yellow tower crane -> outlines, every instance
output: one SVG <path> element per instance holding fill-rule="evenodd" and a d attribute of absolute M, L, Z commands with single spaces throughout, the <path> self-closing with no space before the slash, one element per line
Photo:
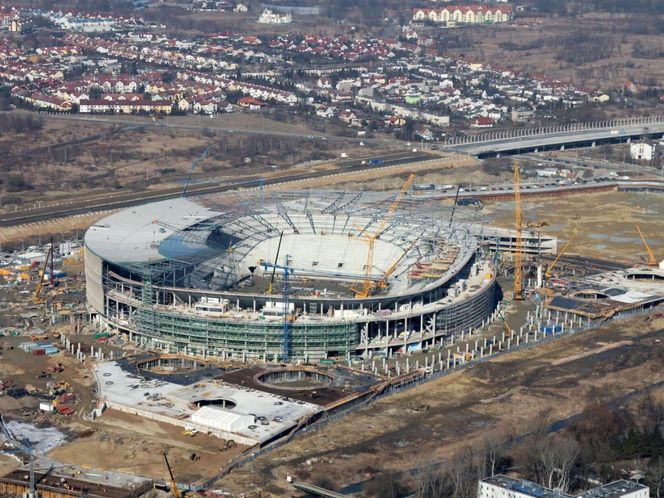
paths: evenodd
<path fill-rule="evenodd" d="M 514 161 L 513 168 L 514 197 L 515 203 L 515 221 L 516 235 L 514 255 L 515 270 L 514 285 L 514 291 L 513 298 L 516 300 L 524 300 L 524 295 L 523 291 L 522 246 L 523 214 L 522 212 L 521 195 L 520 188 L 521 184 L 520 175 L 520 167 L 518 161 Z"/>
<path fill-rule="evenodd" d="M 371 294 L 373 287 L 372 279 L 373 265 L 373 261 L 375 242 L 380 236 L 384 230 L 387 224 L 398 208 L 404 195 L 409 190 L 417 174 L 411 173 L 403 185 L 399 193 L 390 206 L 383 219 L 374 233 L 370 235 L 364 235 L 360 238 L 368 244 L 367 258 L 365 268 L 365 276 L 362 288 L 355 290 L 357 298 L 366 298 Z"/>
<path fill-rule="evenodd" d="M 636 225 L 637 230 L 646 249 L 648 256 L 647 265 L 653 267 L 658 267 L 658 261 L 646 240 L 639 226 Z"/>

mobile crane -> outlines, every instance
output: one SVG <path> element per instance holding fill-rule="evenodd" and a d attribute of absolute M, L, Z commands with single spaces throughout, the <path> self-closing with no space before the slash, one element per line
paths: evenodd
<path fill-rule="evenodd" d="M 170 479 L 170 484 L 171 492 L 174 498 L 182 498 L 182 494 L 177 486 L 177 484 L 173 475 L 171 467 L 167 457 L 166 452 L 163 452 L 163 456 L 169 473 Z"/>
<path fill-rule="evenodd" d="M 658 267 L 658 262 L 652 250 L 646 240 L 639 226 L 636 225 L 637 230 L 645 247 L 648 257 L 647 262 L 648 266 L 653 267 Z"/>

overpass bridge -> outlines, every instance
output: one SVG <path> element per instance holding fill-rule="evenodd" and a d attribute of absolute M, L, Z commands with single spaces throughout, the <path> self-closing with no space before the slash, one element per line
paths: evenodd
<path fill-rule="evenodd" d="M 658 138 L 664 137 L 664 116 L 651 116 L 647 117 L 630 118 L 602 121 L 554 125 L 546 127 L 526 128 L 507 131 L 490 131 L 471 136 L 448 138 L 441 147 L 442 150 L 475 156 L 479 158 L 496 157 L 570 147 L 586 147 L 606 143 L 629 142 L 633 139 L 645 137 Z"/>

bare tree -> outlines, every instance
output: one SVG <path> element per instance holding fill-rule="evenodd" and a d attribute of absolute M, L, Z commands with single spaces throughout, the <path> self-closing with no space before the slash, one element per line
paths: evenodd
<path fill-rule="evenodd" d="M 457 498 L 473 498 L 477 492 L 477 483 L 479 479 L 483 477 L 484 470 L 472 448 L 466 448 L 451 461 L 446 473 L 447 478 L 450 486 L 450 496 Z"/>
<path fill-rule="evenodd" d="M 419 498 L 435 498 L 446 495 L 447 482 L 443 472 L 433 465 L 424 463 L 419 465 L 416 483 L 416 496 Z"/>
<path fill-rule="evenodd" d="M 652 490 L 654 490 L 655 498 L 662 498 L 662 489 L 664 481 L 664 462 L 661 455 L 656 458 L 651 460 L 647 476 Z"/>
<path fill-rule="evenodd" d="M 571 477 L 571 472 L 579 456 L 580 450 L 579 446 L 575 439 L 569 436 L 560 436 L 556 437 L 549 437 L 545 443 L 540 446 L 542 452 L 540 456 L 544 470 L 546 478 L 545 484 L 551 489 L 556 489 L 566 493 L 569 490 Z"/>
<path fill-rule="evenodd" d="M 501 458 L 504 456 L 506 435 L 501 431 L 487 433 L 484 439 L 484 466 L 483 466 L 485 475 L 492 476 L 496 474 L 498 464 Z"/>

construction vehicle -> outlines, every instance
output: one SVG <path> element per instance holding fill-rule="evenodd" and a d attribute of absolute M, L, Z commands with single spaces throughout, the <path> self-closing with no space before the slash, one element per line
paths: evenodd
<path fill-rule="evenodd" d="M 577 234 L 576 230 L 568 240 L 554 260 L 549 266 L 545 272 L 544 276 L 547 280 L 551 278 L 552 274 L 552 271 L 555 267 L 559 261 L 562 256 L 564 255 L 571 243 L 575 238 Z"/>
<path fill-rule="evenodd" d="M 506 319 L 503 314 L 504 313 L 500 312 L 499 315 L 502 321 L 504 329 L 505 329 L 505 336 L 506 338 L 510 338 L 514 336 L 514 333 L 507 323 Z"/>
<path fill-rule="evenodd" d="M 473 356 L 471 352 L 453 352 L 453 358 L 456 365 L 458 363 L 456 362 L 464 363 L 472 360 Z"/>
<path fill-rule="evenodd" d="M 523 220 L 520 189 L 521 184 L 520 175 L 520 167 L 518 161 L 514 161 L 513 168 L 514 195 L 515 205 L 515 222 L 516 234 L 514 256 L 515 271 L 514 274 L 514 291 L 513 298 L 516 300 L 522 300 L 525 298 L 523 290 L 522 234 L 523 226 Z"/>
<path fill-rule="evenodd" d="M 46 269 L 49 263 L 49 259 L 51 262 L 51 266 L 52 268 L 53 250 L 53 243 L 49 247 L 43 266 L 40 270 L 37 285 L 34 294 L 33 299 L 36 304 L 42 304 L 46 301 L 41 296 L 44 284 L 43 282 L 45 277 Z M 51 268 L 51 279 L 53 279 L 53 271 Z"/>
<path fill-rule="evenodd" d="M 658 267 L 658 261 L 646 240 L 639 226 L 636 225 L 637 230 L 645 247 L 648 257 L 647 261 L 647 265 L 651 267 Z"/>
<path fill-rule="evenodd" d="M 170 481 L 170 486 L 171 492 L 174 498 L 182 498 L 182 495 L 178 487 L 174 477 L 172 471 L 170 464 L 167 458 L 166 452 L 163 452 L 163 456 L 169 473 Z"/>
<path fill-rule="evenodd" d="M 376 285 L 377 288 L 383 289 L 388 286 L 388 281 L 389 277 L 393 274 L 399 264 L 416 244 L 419 240 L 418 236 L 409 246 L 397 259 L 385 272 L 383 276 Z"/>
<path fill-rule="evenodd" d="M 387 224 L 394 214 L 399 206 L 403 197 L 411 186 L 416 176 L 414 173 L 411 173 L 403 185 L 399 193 L 390 206 L 386 214 L 375 232 L 369 235 L 364 235 L 360 234 L 358 237 L 368 244 L 367 257 L 365 267 L 365 275 L 362 287 L 359 289 L 354 289 L 357 298 L 368 298 L 374 289 L 374 284 L 372 280 L 373 266 L 373 259 L 375 243 L 385 229 Z"/>
<path fill-rule="evenodd" d="M 267 294 L 272 294 L 273 290 L 274 279 L 275 279 L 276 266 L 273 266 L 271 276 L 270 282 L 268 287 Z M 278 262 L 279 255 L 282 242 L 283 234 L 283 230 L 280 234 L 278 245 L 274 262 Z"/>

